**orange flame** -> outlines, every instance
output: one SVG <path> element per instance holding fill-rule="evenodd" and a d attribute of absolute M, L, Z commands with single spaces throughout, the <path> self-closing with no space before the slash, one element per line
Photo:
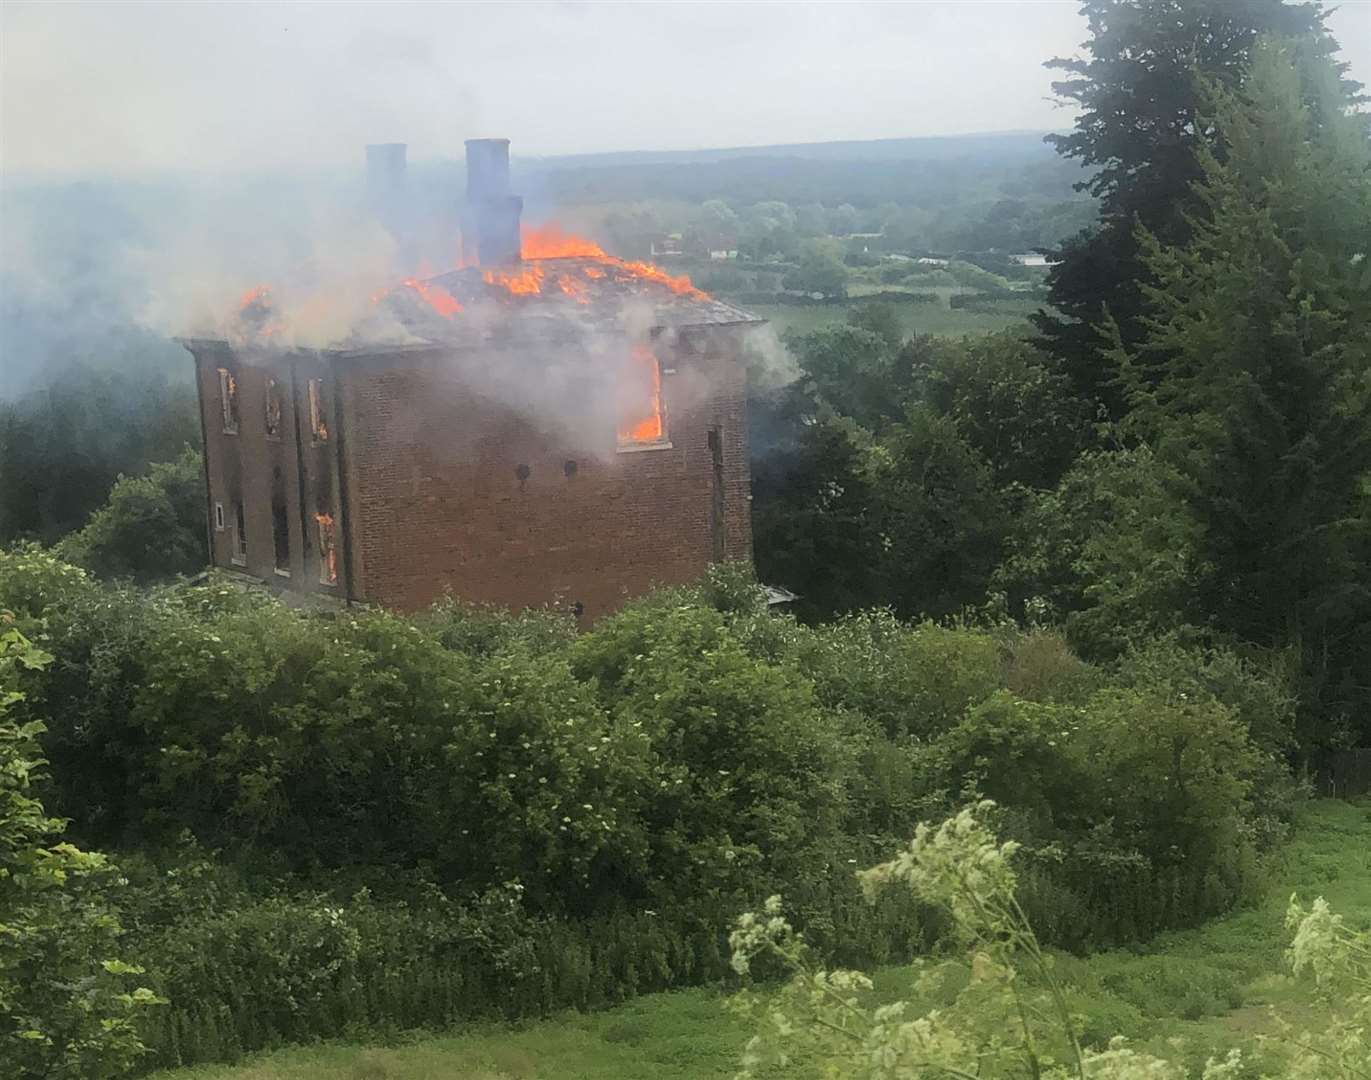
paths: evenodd
<path fill-rule="evenodd" d="M 536 295 L 541 293 L 544 274 L 541 267 L 535 265 L 517 269 L 505 270 L 488 270 L 483 272 L 482 277 L 487 284 L 501 286 L 514 295 Z"/>
<path fill-rule="evenodd" d="M 331 514 L 316 513 L 315 518 L 318 527 L 321 568 L 321 584 L 336 584 L 338 579 L 337 553 L 336 549 L 334 520 Z"/>
<path fill-rule="evenodd" d="M 239 310 L 243 311 L 254 304 L 259 304 L 264 307 L 270 307 L 270 291 L 268 285 L 257 285 L 247 291 L 240 297 Z"/>
<path fill-rule="evenodd" d="M 646 345 L 634 345 L 631 354 L 631 368 L 628 374 L 629 389 L 641 389 L 644 395 L 627 409 L 618 429 L 619 446 L 659 443 L 664 439 L 664 425 L 661 394 L 661 371 L 657 358 Z"/>
<path fill-rule="evenodd" d="M 566 274 L 559 274 L 557 280 L 557 284 L 560 290 L 565 294 L 572 297 L 577 303 L 586 304 L 590 302 L 586 285 Z"/>
<path fill-rule="evenodd" d="M 522 256 L 526 259 L 542 259 L 576 257 L 605 258 L 605 252 L 593 241 L 563 232 L 558 225 L 550 223 L 539 226 L 524 225 L 521 229 Z"/>
<path fill-rule="evenodd" d="M 412 289 L 441 316 L 449 320 L 463 309 L 459 301 L 440 286 L 424 283 L 412 277 L 403 281 L 403 285 Z M 373 302 L 379 299 L 379 295 L 373 298 Z"/>

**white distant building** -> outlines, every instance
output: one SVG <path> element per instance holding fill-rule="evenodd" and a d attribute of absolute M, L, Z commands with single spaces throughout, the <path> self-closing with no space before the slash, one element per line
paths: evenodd
<path fill-rule="evenodd" d="M 1019 254 L 1012 254 L 1008 257 L 1026 267 L 1044 268 L 1055 264 L 1047 256 L 1039 253 L 1023 253 Z"/>

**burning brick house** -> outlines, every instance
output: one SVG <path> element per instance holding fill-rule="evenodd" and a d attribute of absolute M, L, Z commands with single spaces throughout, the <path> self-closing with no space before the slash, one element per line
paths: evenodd
<path fill-rule="evenodd" d="M 212 562 L 287 590 L 411 610 L 444 595 L 514 607 L 562 604 L 590 621 L 656 585 L 694 581 L 711 562 L 751 558 L 750 496 L 743 338 L 760 320 L 652 267 L 608 257 L 592 244 L 546 230 L 520 233 L 521 199 L 510 194 L 507 140 L 474 140 L 469 143 L 464 268 L 390 290 L 375 302 L 391 336 L 360 333 L 333 348 L 308 349 L 273 346 L 274 316 L 265 293 L 244 297 L 243 333 L 184 340 L 195 361 L 203 425 Z"/>

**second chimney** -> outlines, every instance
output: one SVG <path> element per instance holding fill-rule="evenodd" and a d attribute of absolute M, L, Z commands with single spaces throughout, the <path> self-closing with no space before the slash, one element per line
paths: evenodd
<path fill-rule="evenodd" d="M 473 255 L 481 266 L 491 266 L 518 262 L 521 257 L 520 230 L 522 198 L 510 194 L 509 161 L 509 139 L 474 139 L 466 141 L 467 195 L 463 227 L 463 247 L 467 257 Z"/>

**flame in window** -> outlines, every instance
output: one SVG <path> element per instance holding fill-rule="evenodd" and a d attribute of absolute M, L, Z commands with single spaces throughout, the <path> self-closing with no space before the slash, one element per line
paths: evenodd
<path fill-rule="evenodd" d="M 632 349 L 621 388 L 622 417 L 618 431 L 618 446 L 648 445 L 664 441 L 665 430 L 661 394 L 661 370 L 657 358 L 646 345 L 635 345 Z"/>
<path fill-rule="evenodd" d="M 316 513 L 315 518 L 318 530 L 318 545 L 320 560 L 320 580 L 322 584 L 335 585 L 338 580 L 338 566 L 336 546 L 336 532 L 334 520 L 331 514 Z"/>

